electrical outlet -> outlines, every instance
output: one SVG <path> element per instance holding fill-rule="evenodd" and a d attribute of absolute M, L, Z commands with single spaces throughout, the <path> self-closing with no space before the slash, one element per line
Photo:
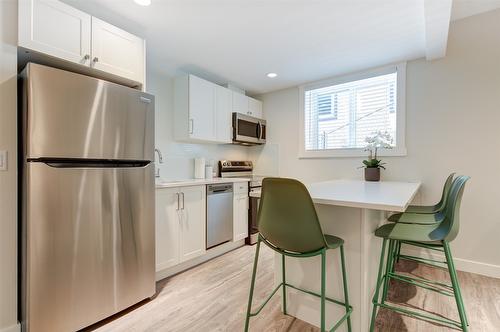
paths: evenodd
<path fill-rule="evenodd" d="M 7 152 L 6 150 L 2 150 L 1 152 L 0 150 L 0 171 L 7 171 L 7 161 L 8 163 L 7 156 Z"/>

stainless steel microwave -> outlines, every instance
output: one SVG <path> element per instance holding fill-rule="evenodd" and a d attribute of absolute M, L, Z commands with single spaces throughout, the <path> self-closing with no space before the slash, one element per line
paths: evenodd
<path fill-rule="evenodd" d="M 233 143 L 238 144 L 248 145 L 252 145 L 265 144 L 266 140 L 266 121 L 262 119 L 257 118 L 243 114 L 234 112 L 232 115 L 233 135 Z"/>

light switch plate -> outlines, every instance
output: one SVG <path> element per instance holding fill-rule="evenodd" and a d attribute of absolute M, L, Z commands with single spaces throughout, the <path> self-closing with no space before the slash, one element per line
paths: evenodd
<path fill-rule="evenodd" d="M 0 153 L 0 171 L 7 171 L 7 165 L 8 161 L 7 156 L 8 155 L 6 150 L 1 150 Z"/>

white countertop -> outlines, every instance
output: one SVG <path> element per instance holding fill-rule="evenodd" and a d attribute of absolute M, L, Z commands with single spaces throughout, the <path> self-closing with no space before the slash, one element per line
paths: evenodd
<path fill-rule="evenodd" d="M 306 185 L 309 191 L 314 203 L 332 205 L 372 209 L 378 210 L 404 212 L 416 194 L 421 184 L 420 183 L 402 182 L 383 181 L 379 182 L 370 182 L 359 180 L 332 180 Z"/>
<path fill-rule="evenodd" d="M 247 182 L 250 180 L 246 178 L 214 178 L 210 179 L 194 179 L 172 180 L 164 180 L 156 181 L 156 189 L 162 188 L 181 187 L 185 186 L 204 185 L 208 184 L 227 183 L 243 182 Z"/>

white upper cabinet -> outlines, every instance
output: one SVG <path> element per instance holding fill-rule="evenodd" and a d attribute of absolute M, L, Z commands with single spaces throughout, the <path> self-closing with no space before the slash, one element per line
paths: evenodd
<path fill-rule="evenodd" d="M 104 73 L 105 78 L 112 77 L 120 77 L 130 81 L 141 83 L 145 83 L 145 44 L 144 40 L 101 20 L 59 1 L 53 0 L 19 0 L 18 24 L 19 22 L 18 45 L 26 49 L 50 56 L 50 63 L 59 60 L 65 60 L 61 66 L 66 67 L 68 62 L 74 65 L 71 69 L 87 73 L 94 68 Z"/>
<path fill-rule="evenodd" d="M 210 141 L 216 141 L 216 131 L 215 127 L 216 117 L 215 105 L 216 91 L 216 85 L 210 82 L 192 75 L 189 75 L 189 124 L 189 134 L 191 138 Z"/>
<path fill-rule="evenodd" d="M 144 80 L 144 40 L 97 18 L 92 17 L 92 53 L 91 66 L 97 69 L 136 81 L 141 82 Z"/>
<path fill-rule="evenodd" d="M 253 98 L 248 97 L 248 115 L 258 118 L 263 118 L 262 103 L 262 102 Z"/>
<path fill-rule="evenodd" d="M 262 106 L 262 102 L 253 98 L 251 98 L 243 94 L 236 92 L 232 92 L 233 98 L 232 96 L 233 106 L 233 112 L 235 112 L 251 116 L 258 118 L 263 118 Z"/>
<path fill-rule="evenodd" d="M 19 0 L 19 46 L 30 49 L 69 61 L 87 65 L 90 63 L 91 49 L 91 16 L 70 6 L 58 1 L 50 0 Z"/>
<path fill-rule="evenodd" d="M 221 86 L 217 86 L 216 91 L 216 136 L 217 141 L 223 143 L 232 143 L 232 94 L 230 90 Z"/>
<path fill-rule="evenodd" d="M 249 106 L 248 102 L 248 98 L 246 95 L 236 92 L 232 92 L 233 112 L 241 113 L 244 114 L 249 115 L 248 112 L 248 106 Z"/>
<path fill-rule="evenodd" d="M 175 125 L 175 139 L 183 141 L 219 143 L 229 143 L 233 140 L 231 136 L 232 132 L 231 112 L 232 108 L 232 96 L 231 91 L 223 87 L 193 75 L 185 75 L 175 79 L 174 105 Z"/>

